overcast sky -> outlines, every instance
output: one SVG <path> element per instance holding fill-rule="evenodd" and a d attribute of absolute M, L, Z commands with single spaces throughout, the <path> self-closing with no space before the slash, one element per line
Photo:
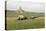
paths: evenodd
<path fill-rule="evenodd" d="M 27 1 L 25 0 L 26 1 L 21 0 L 23 1 L 19 0 L 7 0 L 7 10 L 16 10 L 16 9 L 20 7 L 18 6 L 21 6 L 23 10 L 31 12 L 44 12 L 44 4 L 42 0 L 36 1 L 32 0 L 34 1 L 30 0 L 32 1 L 28 0 Z"/>

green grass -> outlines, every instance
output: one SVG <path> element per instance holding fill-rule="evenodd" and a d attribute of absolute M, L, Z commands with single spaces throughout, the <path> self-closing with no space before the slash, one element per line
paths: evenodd
<path fill-rule="evenodd" d="M 17 20 L 16 17 L 7 17 L 7 29 L 10 30 L 21 29 L 27 29 L 38 28 L 44 28 L 44 18 L 42 17 L 41 19 L 41 17 L 36 19 L 32 19 L 22 20 Z"/>
<path fill-rule="evenodd" d="M 26 15 L 28 19 L 24 20 L 17 20 L 16 17 L 17 19 L 16 14 L 14 11 L 10 12 L 12 11 L 7 11 L 6 17 L 7 25 L 7 30 L 11 30 L 22 29 L 33 29 L 40 28 L 44 28 L 44 24 L 45 26 L 44 21 L 44 13 L 27 13 L 26 11 L 25 15 L 25 17 Z M 35 19 L 31 19 L 31 16 L 41 16 Z"/>

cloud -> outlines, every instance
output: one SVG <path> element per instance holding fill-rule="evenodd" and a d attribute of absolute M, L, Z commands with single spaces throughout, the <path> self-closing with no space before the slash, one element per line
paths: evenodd
<path fill-rule="evenodd" d="M 7 9 L 10 10 L 16 10 L 20 5 L 22 8 L 23 9 L 26 11 L 27 11 L 31 12 L 29 11 L 36 12 L 44 12 L 44 4 L 41 0 L 37 2 L 35 0 L 34 2 L 32 1 L 33 0 L 29 1 L 24 0 L 26 1 L 21 0 L 23 1 L 15 0 L 7 0 Z M 41 2 L 40 3 L 40 1 L 41 1 Z"/>

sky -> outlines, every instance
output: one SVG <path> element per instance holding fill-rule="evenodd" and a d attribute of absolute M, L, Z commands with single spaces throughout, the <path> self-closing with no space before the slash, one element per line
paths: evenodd
<path fill-rule="evenodd" d="M 19 8 L 21 6 L 22 9 L 29 12 L 44 12 L 44 4 L 43 0 L 37 0 L 39 1 L 33 0 L 7 0 L 7 10 L 15 10 Z"/>

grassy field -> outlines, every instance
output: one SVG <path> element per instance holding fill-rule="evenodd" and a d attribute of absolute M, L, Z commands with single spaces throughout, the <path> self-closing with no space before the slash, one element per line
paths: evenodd
<path fill-rule="evenodd" d="M 28 13 L 26 14 L 28 18 L 28 19 L 25 20 L 17 20 L 16 18 L 18 17 L 15 16 L 16 15 L 14 11 L 13 14 L 12 13 L 11 14 L 8 12 L 8 15 L 6 16 L 6 21 L 7 21 L 7 30 L 16 30 L 16 29 L 36 29 L 36 28 L 44 28 L 44 14 L 43 13 L 40 14 L 40 13 Z M 41 17 L 35 18 L 35 19 L 31 19 L 32 14 L 33 16 L 40 16 Z M 10 16 L 9 15 L 10 15 Z"/>

